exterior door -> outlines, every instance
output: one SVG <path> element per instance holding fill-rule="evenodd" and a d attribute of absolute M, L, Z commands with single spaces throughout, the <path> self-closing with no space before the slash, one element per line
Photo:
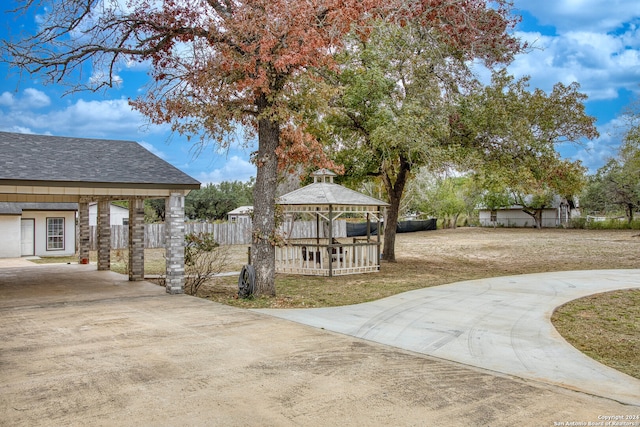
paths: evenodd
<path fill-rule="evenodd" d="M 35 255 L 35 219 L 21 219 L 21 256 L 31 256 Z"/>

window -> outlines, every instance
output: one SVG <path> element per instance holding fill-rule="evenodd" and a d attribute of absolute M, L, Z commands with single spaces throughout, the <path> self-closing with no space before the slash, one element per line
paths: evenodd
<path fill-rule="evenodd" d="M 497 212 L 496 210 L 492 210 L 490 216 L 490 221 L 492 222 L 496 222 L 497 220 Z"/>
<path fill-rule="evenodd" d="M 47 250 L 64 250 L 64 228 L 65 230 L 64 218 L 47 218 Z"/>

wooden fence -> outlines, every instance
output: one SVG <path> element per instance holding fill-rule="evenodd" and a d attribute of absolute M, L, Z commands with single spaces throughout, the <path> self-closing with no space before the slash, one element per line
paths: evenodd
<path fill-rule="evenodd" d="M 185 223 L 185 234 L 194 233 L 213 233 L 215 240 L 223 245 L 251 244 L 251 222 L 223 223 L 203 223 Z M 286 236 L 293 239 L 302 238 L 315 238 L 317 226 L 315 221 L 297 221 L 292 224 L 288 222 L 282 225 L 280 231 Z M 165 224 L 145 224 L 145 248 L 163 248 L 165 243 Z M 128 247 L 128 226 L 120 225 L 111 225 L 111 249 L 122 249 Z M 333 237 L 346 237 L 346 221 L 337 219 L 333 224 Z M 90 250 L 97 250 L 97 226 L 90 226 Z M 328 225 L 320 226 L 320 238 L 328 237 Z"/>

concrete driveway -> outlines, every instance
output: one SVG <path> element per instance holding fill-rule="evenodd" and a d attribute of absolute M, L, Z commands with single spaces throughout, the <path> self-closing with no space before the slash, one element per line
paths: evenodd
<path fill-rule="evenodd" d="M 560 272 L 503 277 L 470 281 L 416 290 L 369 303 L 345 307 L 293 310 L 256 310 L 261 312 L 320 328 L 494 371 L 544 382 L 640 406 L 640 380 L 603 365 L 586 356 L 565 341 L 551 324 L 550 318 L 555 308 L 569 301 L 592 294 L 620 289 L 640 288 L 640 270 L 601 270 Z"/>
<path fill-rule="evenodd" d="M 0 261 L 0 426 L 78 426 L 82 425 L 191 426 L 322 426 L 331 425 L 550 426 L 570 422 L 595 423 L 612 416 L 639 415 L 640 407 L 540 382 L 482 369 L 285 320 L 266 314 L 234 308 L 183 295 L 167 295 L 163 288 L 147 282 L 130 282 L 120 274 L 96 270 L 94 265 L 58 265 L 38 266 L 22 261 L 11 266 Z"/>

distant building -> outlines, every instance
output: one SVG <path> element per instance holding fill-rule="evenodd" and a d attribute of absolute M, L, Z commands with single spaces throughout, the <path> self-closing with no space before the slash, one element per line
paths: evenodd
<path fill-rule="evenodd" d="M 229 222 L 235 223 L 246 222 L 251 222 L 251 218 L 253 213 L 253 206 L 241 206 L 231 211 L 227 214 L 227 218 Z"/>
<path fill-rule="evenodd" d="M 110 225 L 129 225 L 129 210 L 121 206 L 111 203 L 110 206 Z M 97 203 L 89 203 L 89 226 L 97 226 Z"/>
<path fill-rule="evenodd" d="M 522 210 L 524 206 L 516 205 L 493 210 L 485 208 L 479 208 L 479 219 L 480 225 L 490 227 L 494 226 L 513 227 L 535 227 L 535 221 L 533 217 Z M 569 224 L 570 220 L 576 218 L 580 217 L 580 211 L 577 205 L 572 204 L 566 199 L 556 195 L 550 207 L 544 209 L 542 213 L 542 227 L 549 228 L 563 226 Z"/>

